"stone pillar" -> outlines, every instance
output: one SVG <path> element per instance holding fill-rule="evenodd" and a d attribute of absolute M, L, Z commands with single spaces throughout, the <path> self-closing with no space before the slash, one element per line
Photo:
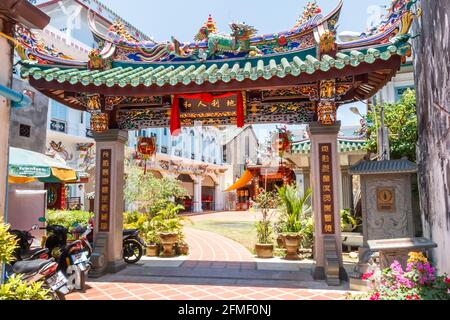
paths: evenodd
<path fill-rule="evenodd" d="M 9 157 L 9 135 L 10 115 L 11 111 L 10 106 L 10 102 L 4 97 L 0 95 L 0 218 L 5 216 L 5 220 L 7 223 L 7 210 L 6 206 L 7 188 L 8 161 Z M 12 68 L 12 48 L 6 38 L 0 37 L 0 85 L 2 85 L 11 88 Z M 11 24 L 6 23 L 6 20 L 0 19 L 0 31 L 10 35 L 11 28 L 10 30 Z"/>
<path fill-rule="evenodd" d="M 304 194 L 306 189 L 305 188 L 303 171 L 299 169 L 295 169 L 294 171 L 296 179 L 296 186 L 299 192 L 299 195 L 303 195 Z"/>
<path fill-rule="evenodd" d="M 314 253 L 315 260 L 314 279 L 326 279 L 329 284 L 338 285 L 339 281 L 347 279 L 342 260 L 342 245 L 340 225 L 340 211 L 341 207 L 340 198 L 340 179 L 341 179 L 339 158 L 337 142 L 337 136 L 340 129 L 340 122 L 337 122 L 333 125 L 322 125 L 318 123 L 309 123 L 308 131 L 311 141 L 311 180 L 313 183 L 313 207 L 315 226 Z"/>
<path fill-rule="evenodd" d="M 124 179 L 124 165 L 125 147 L 128 137 L 127 132 L 117 129 L 111 129 L 101 133 L 95 133 L 94 138 L 96 142 L 96 166 L 95 189 L 95 244 L 94 251 L 95 257 L 93 263 L 94 264 L 93 275 L 98 276 L 107 272 L 112 273 L 118 272 L 124 268 L 122 240 L 123 226 L 124 196 L 123 197 Z"/>
<path fill-rule="evenodd" d="M 221 184 L 215 183 L 214 188 L 214 210 L 217 211 L 223 210 L 223 198 L 220 185 Z"/>
<path fill-rule="evenodd" d="M 194 180 L 194 212 L 197 213 L 201 213 L 203 212 L 202 205 L 202 182 L 203 178 L 200 176 L 196 176 Z"/>
<path fill-rule="evenodd" d="M 341 168 L 341 189 L 342 187 L 341 197 L 342 209 L 349 209 L 353 212 L 353 194 L 352 177 L 348 172 L 348 167 L 343 167 L 345 168 Z"/>

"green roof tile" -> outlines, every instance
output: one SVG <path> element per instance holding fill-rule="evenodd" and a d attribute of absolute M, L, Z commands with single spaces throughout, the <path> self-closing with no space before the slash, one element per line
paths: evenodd
<path fill-rule="evenodd" d="M 358 151 L 363 151 L 366 146 L 366 141 L 360 140 L 340 139 L 339 137 L 338 141 L 339 145 L 339 153 L 346 153 Z M 291 154 L 301 154 L 308 155 L 311 151 L 311 144 L 310 139 L 302 141 L 293 143 L 291 149 Z"/>
<path fill-rule="evenodd" d="M 320 60 L 311 55 L 307 55 L 304 61 L 296 55 L 290 58 L 282 57 L 278 65 L 275 59 L 267 60 L 260 59 L 253 66 L 249 61 L 242 66 L 237 62 L 232 65 L 226 63 L 220 66 L 216 64 L 208 65 L 181 65 L 147 66 L 142 64 L 122 66 L 117 65 L 109 70 L 101 71 L 92 71 L 84 69 L 66 69 L 62 67 L 48 66 L 24 63 L 21 71 L 22 77 L 31 77 L 37 80 L 42 79 L 49 81 L 57 80 L 60 84 L 67 81 L 73 84 L 80 83 L 85 86 L 92 84 L 98 86 L 105 85 L 109 87 L 119 86 L 124 87 L 128 85 L 135 87 L 141 85 L 148 86 L 155 85 L 162 86 L 169 85 L 174 86 L 182 83 L 186 85 L 194 82 L 200 85 L 206 82 L 214 83 L 218 81 L 229 82 L 233 80 L 241 82 L 247 79 L 255 80 L 262 78 L 269 80 L 274 77 L 284 78 L 288 75 L 299 76 L 303 73 L 312 74 L 319 70 L 326 72 L 333 68 L 341 69 L 348 65 L 356 67 L 362 63 L 374 63 L 377 59 L 388 60 L 391 56 L 399 54 L 404 51 L 404 48 L 393 45 L 359 51 L 355 50 L 337 53 L 335 58 L 324 54 Z"/>

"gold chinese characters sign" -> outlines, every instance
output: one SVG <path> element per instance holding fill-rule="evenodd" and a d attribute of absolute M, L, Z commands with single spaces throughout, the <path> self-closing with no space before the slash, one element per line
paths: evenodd
<path fill-rule="evenodd" d="M 209 116 L 219 117 L 223 115 L 228 116 L 236 116 L 237 99 L 237 95 L 233 95 L 225 98 L 218 98 L 214 99 L 210 102 L 205 102 L 201 100 L 193 99 L 181 99 L 180 104 L 181 118 L 195 118 L 199 119 L 205 117 L 211 117 Z"/>
<path fill-rule="evenodd" d="M 394 188 L 383 187 L 381 188 L 377 188 L 377 209 L 380 211 L 390 211 L 394 210 L 395 193 Z"/>
<path fill-rule="evenodd" d="M 320 182 L 321 211 L 322 231 L 323 234 L 335 234 L 334 208 L 333 197 L 333 178 L 332 171 L 333 173 L 332 153 L 331 149 L 333 144 L 327 143 L 325 144 L 319 144 Z"/>
<path fill-rule="evenodd" d="M 100 213 L 99 218 L 99 232 L 109 232 L 110 228 L 110 214 L 111 182 L 111 163 L 112 149 L 102 149 L 100 154 L 101 158 L 101 162 L 100 169 L 101 170 L 100 183 L 99 210 Z"/>

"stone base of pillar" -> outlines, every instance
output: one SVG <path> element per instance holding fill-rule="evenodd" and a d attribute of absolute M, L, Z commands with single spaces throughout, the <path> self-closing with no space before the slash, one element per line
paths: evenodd
<path fill-rule="evenodd" d="M 320 266 L 314 266 L 312 270 L 312 275 L 314 280 L 325 280 L 326 278 L 325 272 L 325 268 Z"/>
<path fill-rule="evenodd" d="M 116 261 L 108 262 L 106 270 L 107 273 L 116 273 L 125 269 L 126 267 L 126 263 L 122 260 L 118 260 Z"/>

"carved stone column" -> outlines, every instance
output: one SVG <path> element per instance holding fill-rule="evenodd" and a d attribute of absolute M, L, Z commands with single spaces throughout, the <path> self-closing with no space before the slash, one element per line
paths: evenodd
<path fill-rule="evenodd" d="M 335 123 L 337 124 L 325 126 L 318 123 L 309 123 L 308 132 L 311 139 L 311 180 L 313 183 L 313 207 L 315 226 L 314 253 L 315 260 L 314 279 L 326 279 L 330 285 L 339 285 L 340 281 L 347 279 L 342 260 L 342 245 L 340 225 L 340 181 L 341 177 L 340 173 L 339 158 L 337 143 L 337 136 L 340 129 L 340 122 Z"/>
<path fill-rule="evenodd" d="M 115 273 L 126 267 L 123 261 L 122 243 L 124 200 L 123 192 L 124 182 L 124 150 L 128 137 L 128 132 L 115 129 L 111 129 L 104 132 L 94 134 L 94 138 L 96 142 L 96 160 L 95 193 L 95 240 L 94 253 L 92 257 L 93 266 L 92 275 L 99 276 L 105 273 Z"/>
<path fill-rule="evenodd" d="M 199 176 L 196 176 L 194 180 L 194 212 L 197 213 L 201 213 L 203 212 L 202 205 L 202 183 L 203 177 Z"/>

